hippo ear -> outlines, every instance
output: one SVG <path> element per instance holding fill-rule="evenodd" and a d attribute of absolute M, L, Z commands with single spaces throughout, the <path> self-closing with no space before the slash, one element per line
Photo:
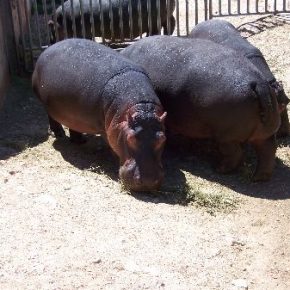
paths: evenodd
<path fill-rule="evenodd" d="M 159 117 L 159 121 L 162 123 L 166 122 L 165 121 L 166 115 L 167 117 L 167 112 L 165 112 Z"/>

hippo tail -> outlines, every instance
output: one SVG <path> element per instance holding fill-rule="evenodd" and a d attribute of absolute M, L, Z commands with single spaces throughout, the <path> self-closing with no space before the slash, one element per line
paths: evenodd
<path fill-rule="evenodd" d="M 254 93 L 255 96 L 258 100 L 260 108 L 260 116 L 262 123 L 266 126 L 271 126 L 278 113 L 278 106 L 275 92 L 274 91 L 270 86 L 260 85 L 255 82 L 251 83 L 251 88 Z"/>
<path fill-rule="evenodd" d="M 282 104 L 287 105 L 289 102 L 290 101 L 284 90 L 283 85 L 281 81 L 277 81 L 275 78 L 274 80 L 270 82 L 270 86 L 274 89 L 275 93 L 276 93 L 277 99 L 278 104 Z"/>

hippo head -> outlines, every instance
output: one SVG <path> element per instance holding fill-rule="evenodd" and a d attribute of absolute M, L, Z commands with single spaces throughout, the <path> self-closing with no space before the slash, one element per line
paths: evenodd
<path fill-rule="evenodd" d="M 161 162 L 161 157 L 166 138 L 165 135 L 165 128 L 164 124 L 166 113 L 160 110 L 146 110 L 145 104 L 143 105 L 135 106 L 128 111 L 126 119 L 123 123 L 118 142 L 121 150 L 119 155 L 121 164 L 119 172 L 120 177 L 125 186 L 129 189 L 135 191 L 155 190 L 159 188 L 163 180 L 164 174 Z"/>

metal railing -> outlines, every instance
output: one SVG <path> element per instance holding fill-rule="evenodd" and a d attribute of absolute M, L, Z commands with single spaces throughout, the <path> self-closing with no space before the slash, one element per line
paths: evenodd
<path fill-rule="evenodd" d="M 209 0 L 209 18 L 218 17 L 237 16 L 250 15 L 254 15 L 275 14 L 284 12 L 290 12 L 290 0 Z"/>
<path fill-rule="evenodd" d="M 78 37 L 90 39 L 103 43 L 114 48 L 122 47 L 145 36 L 159 34 L 171 34 L 179 36 L 186 36 L 196 24 L 205 20 L 216 17 L 277 13 L 282 12 L 290 12 L 290 0 L 11 0 L 11 5 L 14 22 L 15 39 L 19 60 L 26 71 L 31 71 L 39 54 L 52 43 L 70 37 Z"/>

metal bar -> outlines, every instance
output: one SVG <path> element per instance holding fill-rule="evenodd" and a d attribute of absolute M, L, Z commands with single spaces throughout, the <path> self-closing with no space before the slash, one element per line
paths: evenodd
<path fill-rule="evenodd" d="M 104 30 L 104 18 L 103 11 L 102 0 L 99 0 L 100 10 L 100 16 L 101 28 L 100 26 L 101 30 L 102 42 L 105 43 Z"/>
<path fill-rule="evenodd" d="M 161 20 L 160 5 L 160 0 L 158 0 L 156 1 L 157 15 L 157 26 L 158 34 L 161 34 Z"/>
<path fill-rule="evenodd" d="M 79 0 L 80 2 L 80 9 L 81 19 L 81 23 L 82 37 L 85 38 L 86 38 L 85 25 L 84 16 L 83 7 L 83 3 L 82 1 L 84 0 Z"/>
<path fill-rule="evenodd" d="M 246 8 L 247 13 L 250 13 L 250 0 L 247 0 L 247 10 Z"/>
<path fill-rule="evenodd" d="M 123 43 L 124 39 L 124 32 L 123 17 L 123 0 L 119 0 L 119 22 L 120 32 L 121 40 Z"/>
<path fill-rule="evenodd" d="M 179 0 L 176 0 L 176 18 L 177 32 L 177 36 L 180 36 L 180 27 L 179 12 Z"/>
<path fill-rule="evenodd" d="M 222 15 L 222 5 L 221 0 L 219 0 L 218 5 L 218 11 L 219 15 Z M 210 2 L 212 2 L 211 0 Z"/>
<path fill-rule="evenodd" d="M 133 24 L 132 9 L 132 0 L 129 0 L 128 4 L 129 20 L 130 37 L 130 40 L 133 40 Z"/>
<path fill-rule="evenodd" d="M 189 35 L 189 4 L 188 0 L 185 0 L 186 8 L 185 6 L 186 10 L 186 35 Z"/>
<path fill-rule="evenodd" d="M 258 12 L 260 13 L 253 12 L 247 13 L 245 12 L 246 13 L 241 13 L 240 16 L 254 15 L 266 15 L 270 13 L 270 11 L 266 12 Z M 239 16 L 237 13 L 233 13 L 230 15 L 226 15 L 228 16 Z M 217 15 L 213 17 L 218 18 L 225 16 L 227 16 L 225 15 Z"/>
<path fill-rule="evenodd" d="M 95 30 L 94 17 L 93 13 L 92 0 L 89 0 L 90 10 L 90 22 L 91 28 L 92 38 L 95 42 Z"/>
<path fill-rule="evenodd" d="M 204 19 L 207 20 L 208 20 L 208 0 L 204 0 Z"/>
<path fill-rule="evenodd" d="M 170 35 L 171 33 L 171 26 L 170 13 L 169 15 L 170 9 L 170 0 L 166 0 L 166 10 L 167 26 L 167 34 Z"/>
<path fill-rule="evenodd" d="M 228 14 L 231 15 L 231 0 L 228 0 Z"/>
<path fill-rule="evenodd" d="M 241 5 L 239 4 L 241 4 L 240 1 L 241 0 L 237 0 L 237 12 L 240 16 L 241 12 Z"/>
<path fill-rule="evenodd" d="M 151 0 L 147 0 L 147 5 L 148 17 L 148 21 L 149 35 L 152 35 L 152 24 L 151 9 Z"/>
<path fill-rule="evenodd" d="M 198 0 L 195 0 L 195 25 L 199 24 L 198 23 L 199 18 L 198 20 L 199 17 L 198 14 L 198 8 L 199 8 L 198 4 Z M 187 14 L 186 21 L 188 19 L 188 15 Z"/>
<path fill-rule="evenodd" d="M 55 29 L 56 41 L 60 41 L 59 40 L 58 25 L 57 24 L 56 11 L 55 0 L 52 1 L 53 13 L 53 17 L 54 25 Z"/>
<path fill-rule="evenodd" d="M 47 11 L 46 0 L 42 0 L 42 4 L 44 15 L 46 26 L 45 24 L 47 35 L 47 43 L 51 42 L 50 41 L 49 33 L 50 35 L 50 33 L 48 25 L 48 16 Z"/>
<path fill-rule="evenodd" d="M 209 0 L 209 19 L 212 19 L 213 18 L 212 13 L 212 0 Z M 219 6 L 221 4 L 220 1 L 220 0 L 219 1 Z"/>
<path fill-rule="evenodd" d="M 72 23 L 73 33 L 73 37 L 76 38 L 76 24 L 75 20 L 74 7 L 73 0 L 70 0 L 71 4 L 71 15 Z M 67 17 L 64 15 L 64 11 L 61 13 L 63 13 L 63 17 Z"/>
<path fill-rule="evenodd" d="M 258 0 L 256 0 L 256 6 L 255 4 L 256 8 L 256 11 L 254 12 L 258 13 L 258 9 L 259 11 L 258 6 Z"/>
<path fill-rule="evenodd" d="M 111 41 L 114 42 L 115 40 L 114 26 L 113 13 L 112 4 L 112 0 L 109 0 L 109 11 L 110 25 L 111 37 Z"/>
<path fill-rule="evenodd" d="M 36 20 L 37 26 L 36 24 L 37 28 L 37 32 L 39 47 L 41 47 L 42 43 L 40 32 L 39 18 L 38 9 L 37 3 L 36 0 L 34 0 L 33 3 L 34 4 L 36 9 L 35 10 Z"/>
<path fill-rule="evenodd" d="M 141 0 L 138 0 L 138 21 L 139 33 L 139 37 L 142 38 L 142 11 Z"/>
<path fill-rule="evenodd" d="M 27 2 L 25 2 L 24 5 L 25 12 L 25 16 L 27 23 L 28 27 L 29 39 L 29 46 L 30 52 L 32 63 L 33 67 L 34 66 L 33 57 L 33 53 L 32 46 L 33 48 L 32 38 L 32 34 L 30 22 L 28 15 L 29 15 L 28 11 Z"/>
<path fill-rule="evenodd" d="M 274 0 L 274 13 L 277 13 L 277 0 Z"/>
<path fill-rule="evenodd" d="M 68 38 L 67 28 L 67 24 L 66 17 L 63 17 L 63 21 L 62 23 L 64 31 L 64 37 L 65 39 Z M 63 13 L 64 13 L 64 0 L 61 0 L 61 5 Z"/>
<path fill-rule="evenodd" d="M 18 19 L 20 30 L 22 46 L 22 50 L 24 62 L 24 69 L 27 70 L 27 65 L 25 57 L 25 48 L 26 50 L 25 44 L 24 33 L 23 28 L 21 24 L 22 22 L 22 18 L 20 12 L 19 4 L 19 0 L 16 0 L 16 7 L 17 11 Z M 18 41 L 17 43 L 19 44 Z M 17 49 L 18 50 L 19 46 Z"/>
<path fill-rule="evenodd" d="M 283 12 L 287 11 L 286 10 L 286 0 L 283 0 Z"/>

